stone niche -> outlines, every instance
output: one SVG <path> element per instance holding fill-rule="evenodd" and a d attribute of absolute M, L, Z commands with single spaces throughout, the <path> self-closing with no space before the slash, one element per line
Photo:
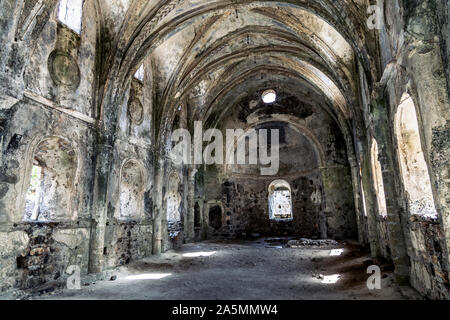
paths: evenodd
<path fill-rule="evenodd" d="M 77 217 L 74 202 L 75 189 L 77 177 L 78 157 L 74 149 L 68 141 L 62 138 L 54 136 L 46 138 L 39 143 L 34 150 L 32 160 L 28 169 L 29 174 L 28 187 L 26 191 L 25 204 L 24 220 L 28 222 L 38 221 L 42 222 L 68 220 L 75 220 Z"/>
<path fill-rule="evenodd" d="M 181 219 L 180 213 L 181 199 L 181 195 L 179 191 L 180 179 L 177 173 L 172 172 L 169 177 L 168 191 L 167 196 L 167 221 L 180 221 Z"/>
<path fill-rule="evenodd" d="M 143 98 L 143 90 L 144 88 L 142 83 L 136 79 L 133 79 L 130 90 L 130 96 L 128 101 L 127 112 L 127 116 L 132 127 L 133 126 L 139 126 L 143 123 L 144 117 L 144 107 L 141 99 Z"/>
<path fill-rule="evenodd" d="M 144 199 L 146 175 L 145 170 L 142 164 L 136 160 L 131 159 L 126 161 L 122 167 L 120 175 L 120 198 L 119 196 L 120 204 L 120 209 L 118 217 L 121 220 L 139 220 L 144 218 Z"/>

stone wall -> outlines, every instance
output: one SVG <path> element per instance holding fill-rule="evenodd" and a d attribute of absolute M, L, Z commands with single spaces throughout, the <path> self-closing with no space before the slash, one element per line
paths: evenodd
<path fill-rule="evenodd" d="M 86 275 L 89 252 L 90 220 L 92 202 L 93 172 L 92 164 L 94 137 L 94 130 L 89 124 L 28 98 L 27 100 L 9 109 L 8 118 L 3 120 L 8 124 L 9 133 L 2 138 L 7 142 L 4 146 L 2 160 L 2 179 L 1 183 L 3 192 L 0 200 L 2 225 L 0 231 L 4 237 L 4 245 L 8 248 L 5 260 L 1 264 L 0 269 L 8 271 L 1 281 L 3 288 L 15 287 L 28 288 L 47 281 L 60 279 L 67 267 L 74 263 L 80 266 L 82 272 Z M 51 204 L 47 219 L 52 222 L 48 225 L 37 219 L 33 221 L 25 221 L 26 194 L 30 181 L 31 169 L 38 146 L 47 139 L 54 138 L 65 140 L 76 155 L 75 169 L 76 174 L 70 176 L 73 181 L 67 181 L 67 204 L 69 210 L 64 212 Z M 8 236 L 11 232 L 20 236 L 16 240 Z M 64 163 L 58 162 L 59 169 L 64 168 Z M 57 190 L 45 190 L 49 195 Z"/>
<path fill-rule="evenodd" d="M 83 275 L 95 273 L 205 237 L 236 237 L 251 233 L 344 239 L 357 237 L 370 247 L 373 257 L 393 261 L 398 282 L 411 285 L 424 296 L 435 299 L 449 299 L 450 209 L 449 205 L 450 111 L 449 27 L 447 1 L 377 1 L 383 19 L 380 28 L 366 29 L 366 1 L 319 0 L 306 9 L 289 0 L 289 6 L 236 0 L 226 4 L 212 3 L 206 7 L 200 0 L 185 7 L 182 1 L 170 1 L 156 9 L 153 2 L 98 1 L 84 0 L 81 34 L 74 32 L 56 19 L 59 1 L 0 1 L 0 224 L 0 290 L 35 288 L 52 282 L 63 283 L 68 266 L 78 265 Z M 282 129 L 281 169 L 272 177 L 259 176 L 259 166 L 176 166 L 168 157 L 170 131 L 178 127 L 193 131 L 195 121 L 203 121 L 204 128 L 255 130 L 275 128 Z M 286 179 L 292 190 L 293 220 L 281 222 L 268 219 L 268 185 L 276 179 Z M 417 137 L 409 141 L 409 132 L 398 141 L 398 114 L 405 95 L 410 97 L 416 111 Z M 409 142 L 422 163 L 419 173 L 403 169 L 401 149 Z M 417 186 L 426 181 L 426 204 L 435 214 L 428 218 L 410 195 L 423 193 Z M 264 104 L 260 95 L 269 88 L 278 94 L 275 103 Z M 371 151 L 374 139 L 378 144 L 378 172 L 373 172 Z M 132 77 L 141 64 L 145 71 L 142 80 Z M 172 173 L 178 175 L 177 187 L 170 183 Z M 34 197 L 26 198 L 32 182 Z M 382 184 L 385 196 L 379 193 Z"/>
<path fill-rule="evenodd" d="M 442 140 L 448 130 L 449 103 L 448 98 L 448 66 L 442 62 L 447 60 L 446 53 L 441 49 L 446 45 L 446 19 L 439 19 L 440 10 L 448 10 L 447 5 L 433 1 L 409 2 L 401 3 L 386 1 L 385 6 L 384 24 L 379 32 L 382 63 L 382 77 L 372 95 L 373 119 L 370 130 L 372 136 L 382 143 L 380 157 L 382 164 L 384 183 L 388 205 L 388 215 L 386 219 L 376 218 L 371 223 L 377 225 L 378 235 L 372 236 L 377 238 L 383 256 L 393 260 L 398 271 L 409 279 L 412 286 L 425 296 L 434 299 L 449 299 L 448 266 L 448 182 L 444 182 L 448 169 L 448 144 Z M 398 122 L 400 108 L 407 95 L 411 96 L 417 116 L 419 141 L 406 141 L 415 144 L 408 147 L 399 139 Z M 417 153 L 422 153 L 427 166 L 419 176 L 409 169 L 406 173 L 402 161 L 404 150 L 409 148 L 420 149 Z M 422 207 L 410 202 L 416 195 L 411 193 L 414 188 L 423 188 L 427 183 L 428 174 L 430 178 L 432 193 L 426 207 L 435 207 L 438 214 L 427 218 Z M 416 185 L 407 185 L 411 179 L 417 179 Z M 415 152 L 408 160 L 418 157 Z M 425 196 L 422 190 L 420 196 Z"/>

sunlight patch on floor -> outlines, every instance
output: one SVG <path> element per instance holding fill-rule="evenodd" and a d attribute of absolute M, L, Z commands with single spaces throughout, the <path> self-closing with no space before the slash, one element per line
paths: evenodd
<path fill-rule="evenodd" d="M 337 274 L 333 274 L 335 275 L 325 276 L 324 275 L 324 279 L 322 281 L 323 284 L 335 284 L 341 277 L 341 275 Z"/>
<path fill-rule="evenodd" d="M 143 274 L 128 276 L 127 275 L 126 280 L 159 280 L 167 277 L 172 275 L 170 273 L 166 274 L 162 274 L 150 273 L 148 274 Z"/>
<path fill-rule="evenodd" d="M 213 252 L 195 252 L 187 253 L 183 254 L 183 257 L 208 257 L 213 255 L 217 252 L 215 251 L 211 251 Z"/>
<path fill-rule="evenodd" d="M 332 249 L 330 252 L 330 256 L 340 256 L 344 251 L 344 249 Z"/>

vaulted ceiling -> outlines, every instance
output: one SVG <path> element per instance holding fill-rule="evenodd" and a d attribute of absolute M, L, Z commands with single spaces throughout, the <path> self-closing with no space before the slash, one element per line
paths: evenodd
<path fill-rule="evenodd" d="M 145 57 L 151 55 L 155 95 L 158 107 L 155 116 L 160 135 L 169 129 L 180 104 L 189 107 L 189 121 L 202 120 L 213 126 L 220 124 L 232 108 L 239 107 L 241 100 L 253 101 L 265 89 L 274 89 L 285 96 L 297 99 L 311 108 L 325 109 L 337 123 L 349 141 L 354 123 L 362 123 L 362 113 L 359 106 L 360 96 L 360 74 L 364 75 L 370 87 L 377 78 L 377 67 L 371 54 L 375 52 L 373 35 L 366 27 L 367 0 L 295 0 L 273 1 L 237 0 L 189 0 L 161 1 L 117 0 L 113 1 L 99 0 L 104 24 L 113 43 L 110 57 L 112 66 L 109 70 L 108 81 L 110 93 L 113 97 L 120 96 L 120 88 L 134 73 Z"/>

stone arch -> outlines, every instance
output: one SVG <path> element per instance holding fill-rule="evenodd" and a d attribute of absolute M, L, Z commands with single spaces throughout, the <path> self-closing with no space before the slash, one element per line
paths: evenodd
<path fill-rule="evenodd" d="M 119 62 L 112 67 L 109 77 L 111 86 L 107 91 L 108 93 L 102 103 L 102 109 L 115 104 L 110 102 L 121 98 L 120 87 L 133 74 L 134 74 L 144 58 L 147 52 L 151 51 L 167 37 L 180 27 L 186 21 L 205 14 L 223 10 L 228 7 L 232 8 L 239 3 L 233 2 L 226 2 L 212 3 L 208 5 L 202 5 L 195 8 L 190 8 L 190 13 L 186 17 L 182 10 L 169 18 L 164 18 L 178 6 L 175 2 L 169 3 L 157 7 L 139 24 L 140 28 L 133 31 L 132 28 L 136 28 L 137 22 L 131 23 L 128 27 L 129 31 L 122 34 L 131 34 L 135 35 L 135 40 L 132 46 L 126 38 L 118 39 L 119 47 L 126 47 L 128 48 L 116 52 L 116 58 L 111 60 Z M 329 7 L 335 9 L 333 12 L 326 10 L 326 6 L 322 8 L 317 8 L 309 6 L 301 5 L 292 1 L 286 1 L 292 7 L 298 7 L 309 14 L 312 14 L 314 19 L 319 19 L 326 23 L 328 28 L 335 31 L 348 44 L 349 48 L 353 50 L 364 69 L 366 76 L 371 80 L 373 75 L 371 66 L 372 64 L 364 47 L 361 45 L 364 41 L 350 37 L 347 28 L 353 29 L 359 23 L 354 23 L 359 19 L 351 14 L 346 17 L 350 18 L 345 28 L 335 20 L 337 16 L 347 11 L 350 8 L 342 7 L 336 10 L 335 3 Z M 171 119 L 164 112 L 163 119 Z M 103 110 L 102 115 L 108 115 L 111 113 Z M 108 123 L 107 119 L 102 119 L 103 124 Z M 165 125 L 161 125 L 161 131 L 164 132 Z M 159 142 L 166 140 L 160 137 Z M 179 97 L 179 93 L 172 96 Z M 114 117 L 114 112 L 110 114 Z M 159 137 L 163 133 L 158 133 Z M 272 6 L 277 5 L 273 2 Z M 324 54 L 324 56 L 333 56 L 329 55 Z M 168 103 L 167 106 L 174 104 Z M 326 47 L 324 44 L 320 47 Z"/>
<path fill-rule="evenodd" d="M 293 219 L 291 189 L 290 185 L 287 181 L 283 180 L 276 180 L 271 182 L 268 188 L 269 217 L 271 220 L 282 221 L 289 221 Z"/>
<path fill-rule="evenodd" d="M 119 210 L 118 218 L 121 220 L 129 220 L 127 219 L 136 220 L 144 218 L 144 198 L 145 190 L 146 172 L 143 165 L 138 161 L 134 159 L 129 159 L 124 161 L 120 171 Z"/>
<path fill-rule="evenodd" d="M 314 134 L 310 129 L 303 125 L 295 122 L 295 119 L 285 118 L 277 119 L 276 117 L 271 119 L 267 119 L 255 122 L 244 128 L 242 134 L 238 136 L 234 144 L 230 144 L 227 149 L 224 150 L 225 160 L 225 164 L 223 167 L 224 172 L 226 175 L 230 175 L 232 170 L 233 165 L 230 157 L 235 153 L 239 143 L 241 143 L 248 135 L 252 130 L 256 130 L 259 126 L 279 122 L 285 123 L 292 129 L 296 132 L 304 137 L 308 141 L 312 148 L 316 157 L 318 162 L 317 164 L 319 168 L 326 166 L 326 159 L 325 152 L 323 146 L 318 138 Z"/>
<path fill-rule="evenodd" d="M 181 201 L 182 199 L 179 191 L 179 187 L 181 182 L 179 175 L 175 172 L 171 172 L 169 176 L 167 194 L 167 221 L 181 221 L 181 216 L 180 211 Z"/>
<path fill-rule="evenodd" d="M 399 104 L 395 118 L 395 133 L 397 140 L 398 154 L 401 174 L 401 178 L 407 197 L 409 214 L 414 215 L 419 215 L 433 218 L 437 218 L 437 213 L 435 207 L 428 168 L 423 151 L 419 125 L 417 115 L 415 104 L 411 96 L 406 92 L 402 97 Z"/>
<path fill-rule="evenodd" d="M 76 196 L 76 191 L 79 169 L 79 154 L 69 141 L 64 138 L 57 136 L 49 136 L 37 141 L 35 146 L 31 148 L 24 187 L 25 200 L 24 221 L 34 222 L 32 221 L 46 222 L 66 220 L 75 220 L 77 217 L 77 212 L 75 204 Z"/>

